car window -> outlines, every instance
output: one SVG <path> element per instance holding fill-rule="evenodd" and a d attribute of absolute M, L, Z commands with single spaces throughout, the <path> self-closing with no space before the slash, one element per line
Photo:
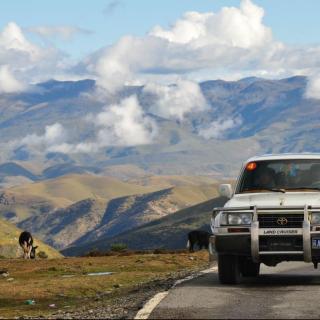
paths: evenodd
<path fill-rule="evenodd" d="M 320 160 L 271 160 L 269 161 L 259 161 L 248 163 L 244 169 L 237 192 L 238 193 L 255 191 L 260 192 L 270 189 L 298 190 L 299 188 L 303 189 L 310 188 L 320 188 Z"/>

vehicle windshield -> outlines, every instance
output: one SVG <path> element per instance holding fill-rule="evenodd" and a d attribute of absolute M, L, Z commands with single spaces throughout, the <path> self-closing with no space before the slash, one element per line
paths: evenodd
<path fill-rule="evenodd" d="M 302 160 L 276 160 L 251 162 L 247 164 L 242 175 L 238 189 L 236 193 L 255 192 L 280 192 L 305 190 L 316 191 L 320 191 L 320 160 L 304 159 Z"/>

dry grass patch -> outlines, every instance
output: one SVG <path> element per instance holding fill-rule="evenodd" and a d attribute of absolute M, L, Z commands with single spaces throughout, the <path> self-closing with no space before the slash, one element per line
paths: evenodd
<path fill-rule="evenodd" d="M 196 270 L 208 266 L 208 255 L 205 250 L 197 253 L 151 254 L 118 255 L 98 257 L 67 258 L 63 259 L 30 261 L 16 260 L 0 260 L 0 270 L 8 270 L 10 276 L 6 277 L 0 276 L 0 315 L 4 317 L 49 315 L 54 310 L 48 306 L 55 303 L 56 309 L 75 311 L 78 307 L 88 304 L 92 307 L 97 300 L 105 299 L 107 303 L 117 296 L 125 294 L 138 285 L 158 279 L 165 279 L 172 276 L 177 272 L 185 270 Z M 86 274 L 97 272 L 114 272 L 110 275 L 90 276 Z M 35 301 L 35 305 L 26 305 L 25 301 L 30 299 Z M 14 279 L 8 282 L 8 278 Z"/>

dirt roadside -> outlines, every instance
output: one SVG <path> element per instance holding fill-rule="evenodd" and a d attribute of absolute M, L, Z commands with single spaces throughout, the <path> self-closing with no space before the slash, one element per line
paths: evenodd
<path fill-rule="evenodd" d="M 88 301 L 88 305 L 83 307 L 76 312 L 60 311 L 46 318 L 53 319 L 127 319 L 133 319 L 137 313 L 149 299 L 159 292 L 168 290 L 173 286 L 176 281 L 189 276 L 194 276 L 198 275 L 201 269 L 197 271 L 184 271 L 173 274 L 166 280 L 161 279 L 150 282 L 134 288 L 125 294 L 113 299 L 107 300 L 102 299 L 96 302 L 92 305 Z"/>

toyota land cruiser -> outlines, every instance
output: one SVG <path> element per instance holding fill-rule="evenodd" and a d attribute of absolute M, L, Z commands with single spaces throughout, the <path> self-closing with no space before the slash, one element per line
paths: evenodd
<path fill-rule="evenodd" d="M 224 207 L 214 209 L 211 221 L 211 227 L 213 234 L 210 239 L 209 249 L 210 255 L 217 256 L 219 279 L 221 283 L 228 284 L 238 283 L 241 277 L 258 277 L 261 263 L 271 266 L 275 266 L 282 261 L 298 261 L 313 262 L 315 269 L 320 259 L 320 154 L 279 154 L 251 158 L 243 164 L 234 192 L 229 184 L 220 185 L 219 189 L 220 195 L 230 198 Z"/>

